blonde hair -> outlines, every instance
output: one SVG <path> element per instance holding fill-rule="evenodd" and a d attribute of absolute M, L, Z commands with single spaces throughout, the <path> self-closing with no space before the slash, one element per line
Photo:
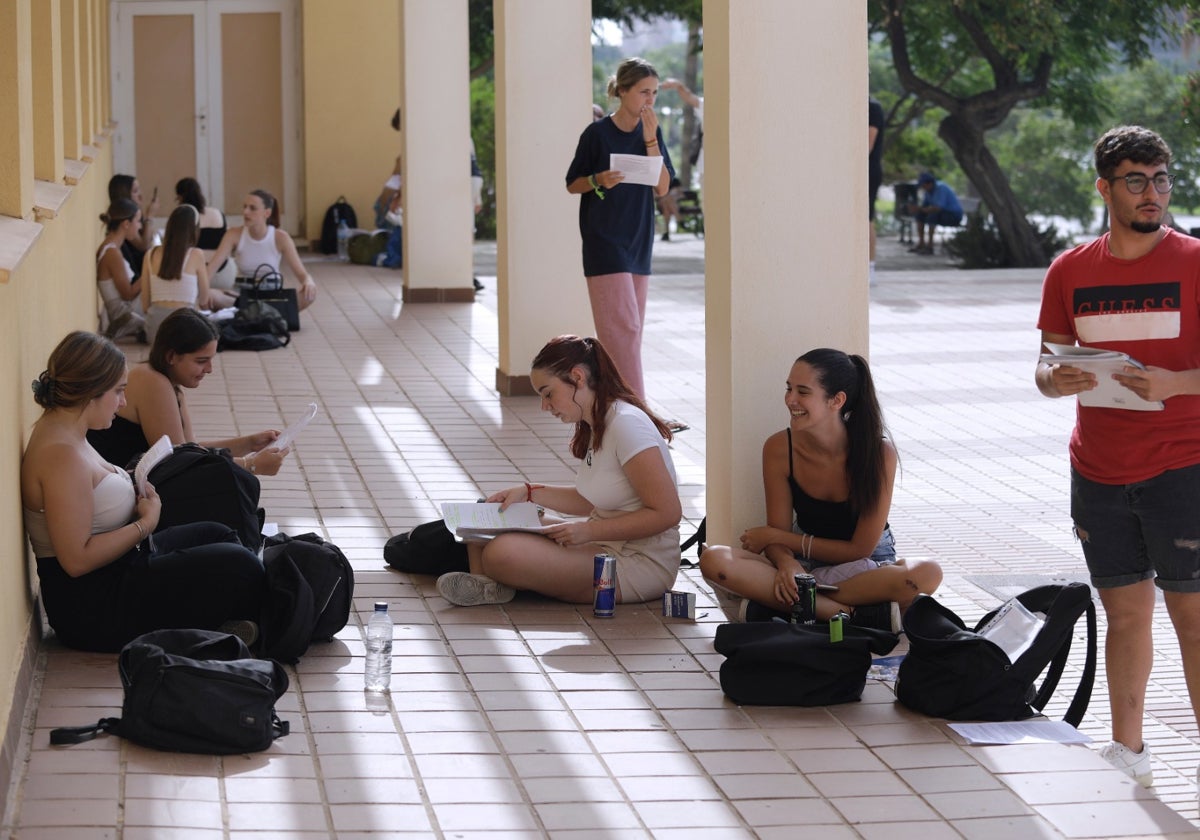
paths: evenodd
<path fill-rule="evenodd" d="M 640 57 L 633 57 L 625 60 L 619 65 L 615 74 L 608 79 L 607 94 L 610 99 L 619 98 L 620 94 L 629 89 L 642 80 L 650 76 L 659 78 L 659 74 L 652 64 Z"/>

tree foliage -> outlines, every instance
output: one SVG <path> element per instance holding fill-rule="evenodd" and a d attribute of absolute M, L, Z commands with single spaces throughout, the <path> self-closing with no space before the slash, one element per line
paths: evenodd
<path fill-rule="evenodd" d="M 987 133 L 1001 127 L 1018 106 L 1056 107 L 1068 118 L 1079 125 L 1099 125 L 1108 109 L 1102 81 L 1114 65 L 1136 66 L 1146 61 L 1162 38 L 1176 38 L 1189 23 L 1185 12 L 1200 10 L 1200 0 L 1149 0 L 1138 4 L 1120 0 L 873 0 L 869 12 L 873 29 L 884 34 L 899 83 L 908 96 L 944 112 L 937 131 L 992 213 L 1000 237 L 1016 265 L 1041 265 L 1047 259 L 1005 172 L 988 143 Z"/>

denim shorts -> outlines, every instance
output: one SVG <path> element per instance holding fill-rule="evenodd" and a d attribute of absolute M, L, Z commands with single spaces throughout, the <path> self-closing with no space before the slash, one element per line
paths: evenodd
<path fill-rule="evenodd" d="M 1200 464 L 1165 472 L 1148 480 L 1124 485 L 1101 484 L 1088 480 L 1071 469 L 1071 513 L 1093 584 L 1097 588 L 1110 588 L 1130 585 L 1154 577 L 1158 587 L 1167 591 L 1200 592 Z"/>
<path fill-rule="evenodd" d="M 894 564 L 896 560 L 894 537 L 889 527 L 885 527 L 880 539 L 870 557 L 841 564 L 822 564 L 804 559 L 797 555 L 797 559 L 816 579 L 819 584 L 836 585 L 841 582 L 862 573 L 882 566 Z"/>

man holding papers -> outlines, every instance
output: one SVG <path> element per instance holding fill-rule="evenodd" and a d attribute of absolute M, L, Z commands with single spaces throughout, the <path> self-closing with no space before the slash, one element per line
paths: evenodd
<path fill-rule="evenodd" d="M 639 397 L 645 398 L 641 358 L 641 348 L 655 228 L 655 197 L 667 194 L 674 173 L 654 107 L 660 82 L 655 68 L 640 58 L 625 59 L 607 85 L 609 97 L 619 99 L 620 107 L 610 115 L 590 124 L 582 133 L 565 179 L 568 193 L 580 196 L 579 223 L 582 239 L 583 263 L 597 336 L 611 354 L 625 380 Z"/>
<path fill-rule="evenodd" d="M 1045 278 L 1039 322 L 1043 344 L 1076 345 L 1127 354 L 1145 367 L 1130 363 L 1107 376 L 1142 401 L 1162 404 L 1162 410 L 1138 410 L 1093 404 L 1081 397 L 1099 386 L 1098 374 L 1065 361 L 1039 362 L 1035 381 L 1046 396 L 1081 395 L 1071 442 L 1071 517 L 1107 617 L 1106 668 L 1113 722 L 1113 740 L 1100 751 L 1112 764 L 1147 787 L 1153 782 L 1150 752 L 1143 740 L 1144 700 L 1153 658 L 1152 622 L 1156 585 L 1160 588 L 1179 641 L 1193 710 L 1200 694 L 1200 461 L 1200 241 L 1162 226 L 1173 184 L 1170 149 L 1158 134 L 1138 126 L 1121 126 L 1106 133 L 1095 143 L 1096 187 L 1109 209 L 1111 231 L 1056 258 Z"/>

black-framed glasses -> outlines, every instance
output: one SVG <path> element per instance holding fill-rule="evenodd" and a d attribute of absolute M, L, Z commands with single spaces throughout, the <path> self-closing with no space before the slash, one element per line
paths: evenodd
<path fill-rule="evenodd" d="M 1111 183 L 1118 181 L 1124 181 L 1127 189 L 1131 194 L 1140 195 L 1145 192 L 1149 184 L 1153 183 L 1156 192 L 1160 194 L 1167 194 L 1173 189 L 1174 177 L 1165 173 L 1160 173 L 1150 177 L 1140 173 L 1131 173 L 1124 176 L 1119 176 L 1106 179 Z"/>

